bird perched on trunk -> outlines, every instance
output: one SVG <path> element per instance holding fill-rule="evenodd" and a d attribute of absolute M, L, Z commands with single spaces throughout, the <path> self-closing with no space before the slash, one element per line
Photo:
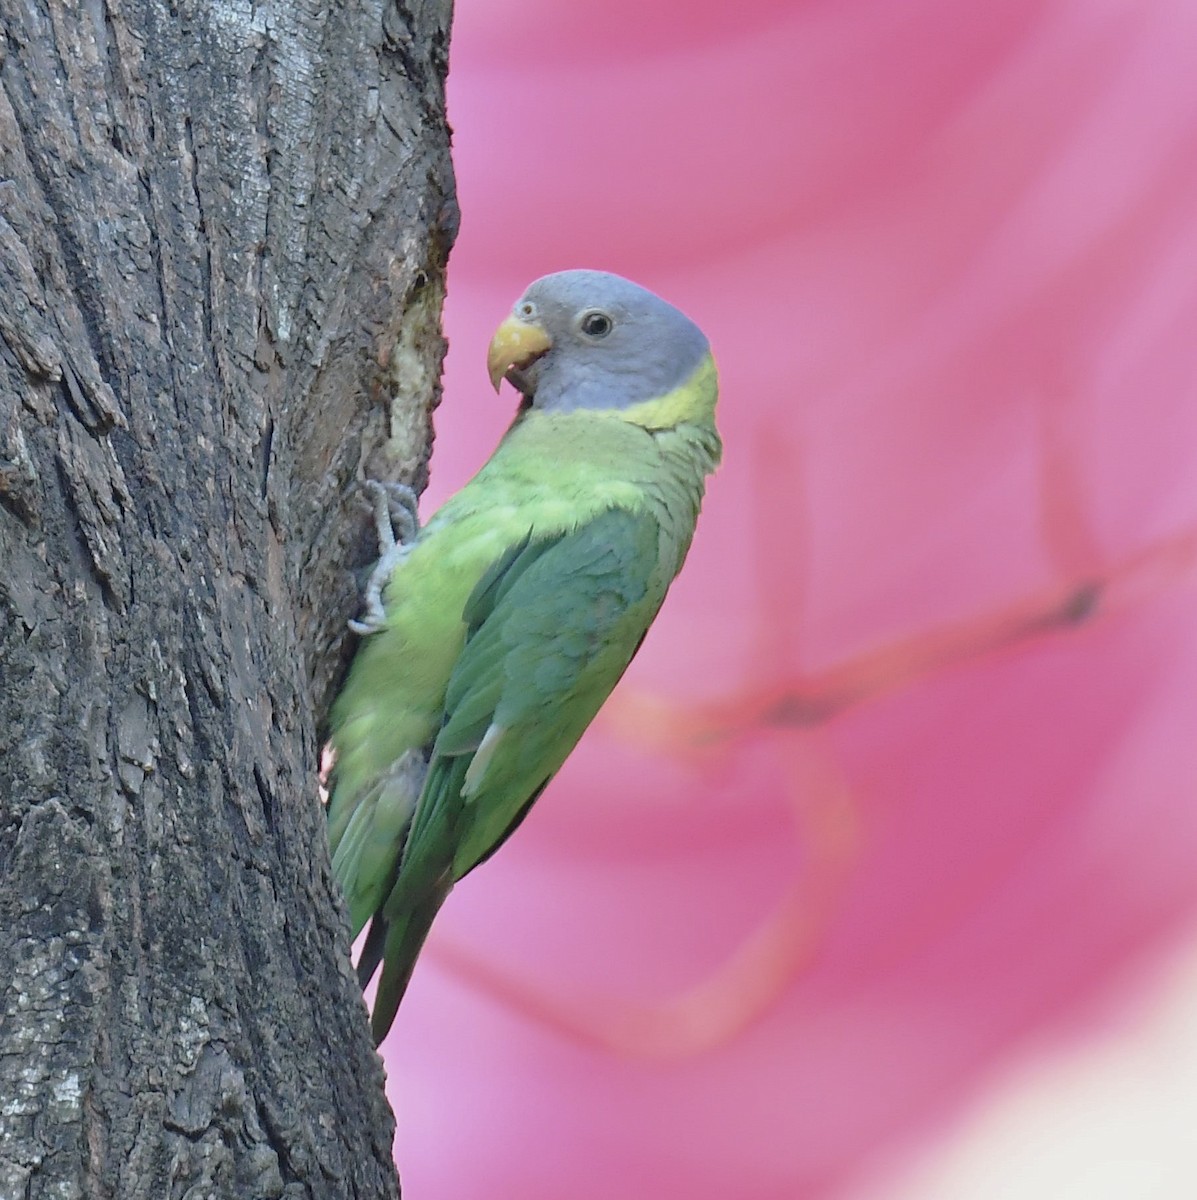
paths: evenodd
<path fill-rule="evenodd" d="M 494 852 L 516 827 L 563 763 L 636 653 L 689 549 L 707 476 L 719 462 L 721 445 L 714 421 L 718 377 L 707 340 L 694 322 L 650 292 L 614 274 L 576 269 L 540 278 L 529 287 L 494 336 L 487 360 L 495 390 L 506 377 L 523 396 L 517 417 L 479 473 L 405 542 L 394 540 L 387 496 L 376 486 L 382 558 L 367 590 L 367 612 L 355 628 L 364 635 L 332 714 L 333 774 L 329 818 L 334 872 L 345 891 L 354 936 L 374 918 L 357 969 L 363 987 L 384 963 L 371 1025 L 377 1043 L 389 1028 L 432 920 L 455 882 Z"/>

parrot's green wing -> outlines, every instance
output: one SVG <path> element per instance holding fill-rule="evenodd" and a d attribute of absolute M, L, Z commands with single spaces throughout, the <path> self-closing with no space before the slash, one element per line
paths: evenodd
<path fill-rule="evenodd" d="M 466 641 L 447 685 L 444 720 L 434 742 L 428 775 L 414 815 L 395 882 L 380 912 L 386 926 L 383 974 L 373 1013 L 376 1038 L 388 1029 L 433 915 L 451 886 L 504 842 L 562 763 L 632 659 L 687 549 L 670 541 L 652 512 L 609 509 L 570 531 L 539 538 L 534 532 L 509 548 L 481 578 L 465 606 Z"/>

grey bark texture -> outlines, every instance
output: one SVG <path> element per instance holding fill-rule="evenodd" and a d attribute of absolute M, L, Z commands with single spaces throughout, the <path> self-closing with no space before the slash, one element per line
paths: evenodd
<path fill-rule="evenodd" d="M 360 603 L 354 576 L 374 551 L 357 484 L 366 476 L 423 484 L 440 369 L 443 266 L 457 226 L 443 102 L 451 0 L 0 0 L 0 1198 L 397 1197 L 382 1073 L 349 962 L 346 922 L 330 869 L 317 781 L 323 721 L 350 648 L 345 623 Z"/>

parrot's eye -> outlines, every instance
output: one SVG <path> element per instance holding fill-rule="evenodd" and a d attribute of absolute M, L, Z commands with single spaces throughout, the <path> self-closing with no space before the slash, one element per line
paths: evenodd
<path fill-rule="evenodd" d="M 537 312 L 536 306 L 530 301 L 525 300 L 516 305 L 516 312 L 518 316 L 526 320 L 530 320 L 536 316 Z"/>
<path fill-rule="evenodd" d="M 596 339 L 604 338 L 610 333 L 613 323 L 608 315 L 600 311 L 589 311 L 580 318 L 579 327 L 582 333 L 588 337 Z"/>

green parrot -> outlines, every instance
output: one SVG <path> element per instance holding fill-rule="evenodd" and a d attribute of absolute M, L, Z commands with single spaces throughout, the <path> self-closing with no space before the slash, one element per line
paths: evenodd
<path fill-rule="evenodd" d="M 494 335 L 487 361 L 496 392 L 505 377 L 523 394 L 518 413 L 491 457 L 472 480 L 403 543 L 394 540 L 389 497 L 375 486 L 383 554 L 367 589 L 365 619 L 353 625 L 364 636 L 332 711 L 331 742 L 335 752 L 328 816 L 334 872 L 345 893 L 354 937 L 373 919 L 357 966 L 362 987 L 384 963 L 371 1023 L 376 1044 L 386 1035 L 431 924 L 451 888 L 509 837 L 563 763 L 635 655 L 689 549 L 707 477 L 720 461 L 721 443 L 714 422 L 718 378 L 708 342 L 694 322 L 652 293 L 612 273 L 571 269 L 533 282 Z"/>

